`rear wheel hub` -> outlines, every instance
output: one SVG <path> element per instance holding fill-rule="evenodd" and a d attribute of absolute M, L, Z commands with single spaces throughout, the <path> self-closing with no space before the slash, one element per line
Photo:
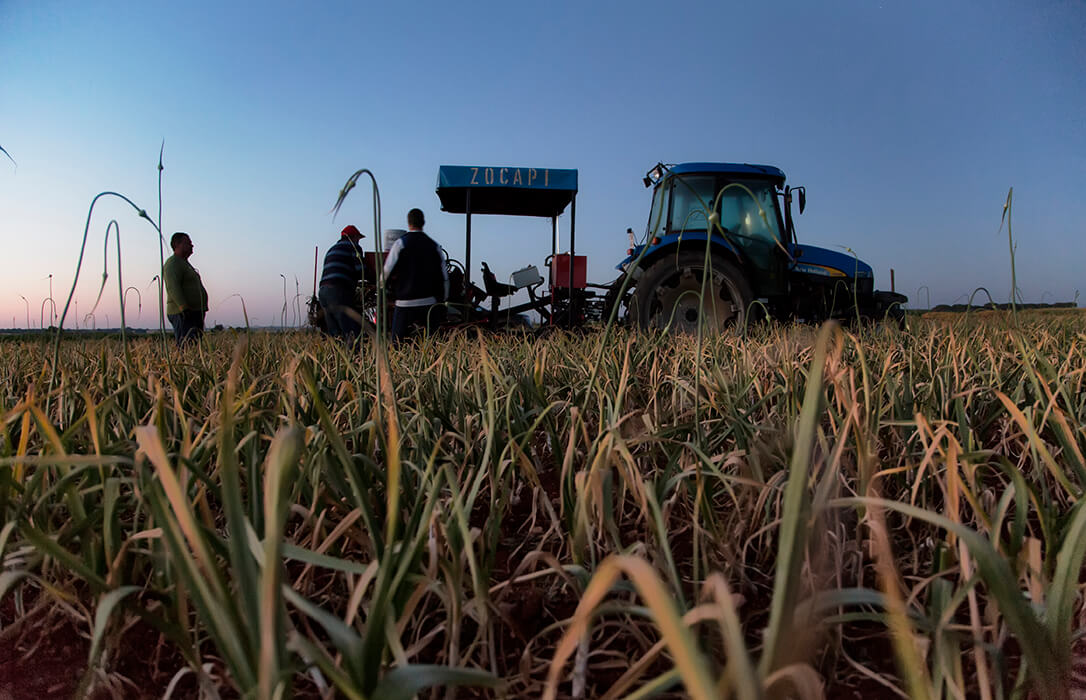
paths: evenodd
<path fill-rule="evenodd" d="M 714 271 L 704 289 L 704 301 L 702 297 L 702 267 L 685 267 L 675 275 L 663 282 L 656 290 L 656 299 L 658 307 L 654 309 L 655 325 L 660 328 L 669 326 L 675 331 L 691 333 L 697 332 L 699 323 L 704 323 L 707 331 L 718 332 L 737 320 L 738 312 L 729 292 L 727 281 L 723 274 Z"/>

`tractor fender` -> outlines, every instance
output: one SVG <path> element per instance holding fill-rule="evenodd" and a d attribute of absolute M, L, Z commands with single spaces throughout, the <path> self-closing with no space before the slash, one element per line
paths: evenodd
<path fill-rule="evenodd" d="M 725 239 L 719 236 L 708 236 L 703 232 L 686 232 L 684 233 L 670 234 L 660 238 L 659 243 L 645 247 L 641 246 L 635 248 L 616 268 L 620 271 L 626 271 L 636 264 L 636 268 L 630 272 L 635 281 L 642 271 L 649 268 L 654 263 L 667 255 L 675 255 L 679 252 L 691 250 L 703 252 L 708 238 L 711 254 L 719 255 L 741 271 L 745 269 L 744 258 L 738 249 Z"/>

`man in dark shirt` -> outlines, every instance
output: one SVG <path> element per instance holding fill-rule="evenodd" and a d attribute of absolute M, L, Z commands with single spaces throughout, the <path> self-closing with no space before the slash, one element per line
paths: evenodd
<path fill-rule="evenodd" d="M 395 300 L 391 331 L 394 340 L 403 341 L 423 329 L 430 333 L 434 332 L 442 319 L 443 306 L 448 294 L 448 280 L 445 254 L 441 247 L 423 231 L 425 220 L 423 212 L 417 208 L 409 211 L 407 217 L 408 231 L 391 246 L 384 264 L 386 283 Z"/>
<path fill-rule="evenodd" d="M 323 311 L 327 330 L 330 335 L 352 342 L 362 329 L 354 307 L 355 291 L 362 278 L 363 270 L 363 253 L 358 242 L 364 237 L 354 225 L 348 225 L 342 230 L 340 240 L 327 251 L 324 261 L 318 296 Z"/>
<path fill-rule="evenodd" d="M 175 232 L 171 238 L 172 255 L 164 261 L 162 276 L 167 295 L 166 314 L 175 332 L 175 337 L 179 347 L 191 340 L 198 340 L 203 333 L 205 315 L 208 308 L 208 298 L 199 274 L 188 261 L 194 249 L 191 239 L 186 232 Z"/>

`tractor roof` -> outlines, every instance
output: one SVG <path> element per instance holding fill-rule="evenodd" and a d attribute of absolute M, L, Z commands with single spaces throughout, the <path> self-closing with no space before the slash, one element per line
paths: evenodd
<path fill-rule="evenodd" d="M 693 162 L 674 165 L 670 169 L 670 174 L 715 173 L 768 178 L 772 180 L 778 185 L 783 185 L 786 175 L 780 169 L 773 166 L 754 164 L 720 163 L 706 162 Z"/>
<path fill-rule="evenodd" d="M 455 166 L 441 165 L 439 169 L 437 192 L 443 211 L 454 213 L 493 214 L 550 217 L 557 217 L 573 199 L 577 192 L 578 171 L 573 169 L 479 166 Z"/>

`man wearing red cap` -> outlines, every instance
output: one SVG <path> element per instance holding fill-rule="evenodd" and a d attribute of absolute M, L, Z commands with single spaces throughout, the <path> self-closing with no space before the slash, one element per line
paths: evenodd
<path fill-rule="evenodd" d="M 364 237 L 354 225 L 348 225 L 342 230 L 340 240 L 327 251 L 324 262 L 318 297 L 324 313 L 326 328 L 330 335 L 352 342 L 361 330 L 360 318 L 353 308 L 356 288 L 362 279 L 363 269 L 363 253 L 358 242 Z"/>

